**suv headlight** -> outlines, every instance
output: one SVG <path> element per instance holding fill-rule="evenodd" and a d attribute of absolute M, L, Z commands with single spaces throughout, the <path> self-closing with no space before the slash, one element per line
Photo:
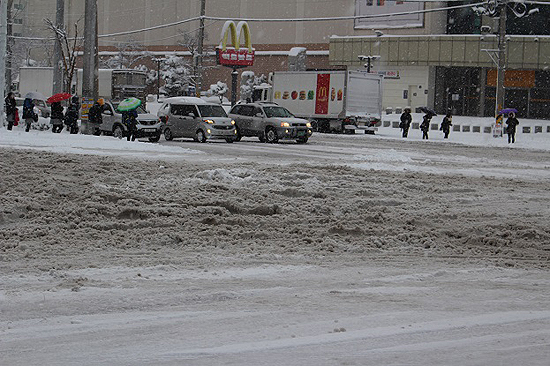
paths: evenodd
<path fill-rule="evenodd" d="M 281 127 L 291 127 L 290 123 L 288 122 L 281 122 Z"/>
<path fill-rule="evenodd" d="M 236 123 L 233 119 L 231 122 L 232 125 L 235 125 Z"/>
<path fill-rule="evenodd" d="M 306 125 L 307 128 L 311 128 L 311 123 L 309 122 L 307 122 Z"/>

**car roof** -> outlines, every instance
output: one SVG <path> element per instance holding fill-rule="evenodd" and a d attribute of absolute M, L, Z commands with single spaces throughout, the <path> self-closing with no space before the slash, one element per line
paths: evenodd
<path fill-rule="evenodd" d="M 200 98 L 194 97 L 169 97 L 171 98 L 166 98 L 163 103 L 184 104 L 216 104 L 214 103 L 209 103 Z"/>

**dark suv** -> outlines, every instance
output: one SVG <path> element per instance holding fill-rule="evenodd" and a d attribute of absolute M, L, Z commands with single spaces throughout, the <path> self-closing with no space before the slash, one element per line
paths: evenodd
<path fill-rule="evenodd" d="M 310 122 L 304 119 L 297 118 L 285 108 L 280 106 L 275 103 L 259 103 L 236 104 L 230 111 L 228 116 L 236 122 L 238 138 L 239 139 L 243 136 L 254 136 L 259 138 L 263 142 L 274 143 L 281 139 L 295 140 L 299 143 L 306 143 L 312 134 L 312 130 Z"/>

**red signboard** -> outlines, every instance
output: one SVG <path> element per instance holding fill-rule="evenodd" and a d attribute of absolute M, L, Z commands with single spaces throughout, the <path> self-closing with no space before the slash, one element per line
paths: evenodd
<path fill-rule="evenodd" d="M 330 78 L 330 74 L 317 74 L 317 84 L 315 106 L 315 114 L 328 114 L 329 94 Z"/>
<path fill-rule="evenodd" d="M 217 58 L 218 64 L 226 66 L 252 66 L 254 62 L 255 53 L 253 49 L 251 52 L 247 48 L 243 48 L 237 49 L 228 47 L 224 50 L 217 47 Z"/>

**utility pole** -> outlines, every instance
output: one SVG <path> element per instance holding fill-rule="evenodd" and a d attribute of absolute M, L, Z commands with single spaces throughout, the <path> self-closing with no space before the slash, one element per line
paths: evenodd
<path fill-rule="evenodd" d="M 5 72 L 5 83 L 7 87 L 6 91 L 8 92 L 11 91 L 12 81 L 12 51 L 13 39 L 11 38 L 13 34 L 13 15 L 12 17 L 13 0 L 7 0 L 7 11 L 6 46 Z"/>
<path fill-rule="evenodd" d="M 83 116 L 82 121 L 83 127 L 83 133 L 88 134 L 94 133 L 88 125 L 87 113 L 89 108 L 98 97 L 98 48 L 97 37 L 98 33 L 97 20 L 97 0 L 85 0 L 84 46 L 83 63 L 82 97 L 83 99 L 82 108 Z"/>
<path fill-rule="evenodd" d="M 201 4 L 199 26 L 199 31 L 197 52 L 196 63 L 197 77 L 195 86 L 196 90 L 197 97 L 200 97 L 200 93 L 202 88 L 202 67 L 203 59 L 204 37 L 204 18 L 205 14 L 206 0 L 201 0 Z"/>
<path fill-rule="evenodd" d="M 7 94 L 5 86 L 5 65 L 7 32 L 7 0 L 0 0 L 0 84 L 4 90 L 0 95 L 0 124 L 3 125 L 4 119 L 4 99 Z"/>
<path fill-rule="evenodd" d="M 505 97 L 504 82 L 505 78 L 506 58 L 506 30 L 507 12 L 506 6 L 507 0 L 504 0 L 502 4 L 499 4 L 499 20 L 498 39 L 497 80 L 495 109 L 495 117 L 497 116 L 499 111 L 504 107 Z"/>
<path fill-rule="evenodd" d="M 70 90 L 64 90 L 62 59 L 63 55 L 60 42 L 56 41 L 54 44 L 54 52 L 53 59 L 54 63 L 53 72 L 53 85 L 52 94 L 54 94 Z M 58 29 L 64 28 L 64 0 L 57 0 L 56 13 L 56 22 L 55 24 Z"/>

